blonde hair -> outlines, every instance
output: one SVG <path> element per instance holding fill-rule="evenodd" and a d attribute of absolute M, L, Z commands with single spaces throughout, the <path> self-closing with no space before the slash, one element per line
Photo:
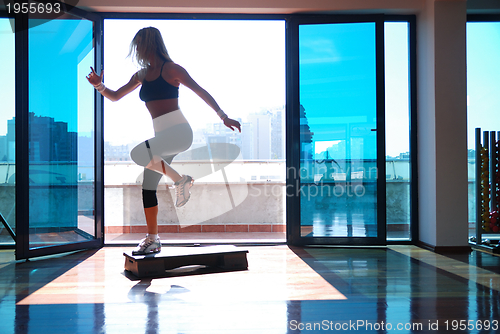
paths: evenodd
<path fill-rule="evenodd" d="M 172 62 L 172 60 L 168 54 L 167 50 L 160 32 L 157 28 L 151 27 L 147 27 L 138 31 L 132 41 L 130 45 L 129 55 L 136 59 L 137 63 L 144 68 L 150 65 L 149 61 L 152 55 L 154 55 L 158 57 L 164 61 Z M 140 50 L 137 49 L 140 44 L 141 46 Z"/>

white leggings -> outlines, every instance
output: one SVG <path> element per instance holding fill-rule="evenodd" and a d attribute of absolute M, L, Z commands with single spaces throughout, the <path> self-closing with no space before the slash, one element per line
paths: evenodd
<path fill-rule="evenodd" d="M 169 165 L 175 156 L 180 153 L 187 150 L 191 146 L 193 139 L 193 133 L 190 126 L 180 109 L 179 109 L 153 119 L 153 125 L 155 132 L 155 137 L 147 140 L 136 146 L 130 153 L 132 160 L 137 164 L 146 167 L 154 158 L 158 159 L 161 158 Z M 143 190 L 156 191 L 159 181 L 163 175 L 155 171 L 145 168 L 144 173 L 143 186 Z"/>

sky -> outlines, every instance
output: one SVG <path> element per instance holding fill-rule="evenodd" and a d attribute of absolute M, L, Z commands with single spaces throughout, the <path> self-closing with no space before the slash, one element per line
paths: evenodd
<path fill-rule="evenodd" d="M 500 22 L 475 22 L 467 24 L 467 71 L 468 113 L 468 149 L 475 149 L 475 128 L 479 127 L 484 131 L 500 131 Z"/>
<path fill-rule="evenodd" d="M 105 53 L 104 66 L 105 84 L 113 89 L 117 89 L 126 83 L 139 68 L 133 59 L 127 58 L 130 43 L 137 31 L 144 27 L 153 26 L 160 30 L 169 54 L 173 61 L 185 68 L 194 80 L 210 93 L 229 117 L 245 121 L 249 114 L 272 108 L 284 107 L 285 103 L 285 25 L 283 21 L 218 21 L 196 20 L 105 20 Z M 115 144 L 144 140 L 153 135 L 151 119 L 144 103 L 138 97 L 139 88 L 118 102 L 105 101 L 105 140 Z M 194 129 L 204 129 L 207 124 L 221 122 L 215 112 L 193 92 L 181 85 L 179 103 L 184 114 Z"/>
<path fill-rule="evenodd" d="M 409 64 L 408 66 L 409 52 L 408 24 L 404 22 L 389 22 L 385 24 L 384 34 L 385 32 L 385 100 L 386 146 L 386 155 L 396 157 L 401 153 L 409 152 L 409 138 L 408 134 L 409 124 Z"/>

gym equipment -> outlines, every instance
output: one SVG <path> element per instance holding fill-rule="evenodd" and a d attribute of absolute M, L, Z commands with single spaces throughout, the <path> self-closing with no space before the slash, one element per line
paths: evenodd
<path fill-rule="evenodd" d="M 200 246 L 198 247 L 163 247 L 160 253 L 144 255 L 132 255 L 131 252 L 124 252 L 125 260 L 125 270 L 131 272 L 138 278 L 147 277 L 159 277 L 168 276 L 168 271 L 178 268 L 195 265 L 216 268 L 223 271 L 240 270 L 244 270 L 248 269 L 247 255 L 248 251 L 234 246 L 208 246 L 204 247 Z"/>
<path fill-rule="evenodd" d="M 500 150 L 500 141 L 496 141 L 496 133 L 493 131 L 483 131 L 483 139 L 481 142 L 481 129 L 476 127 L 476 155 L 475 159 L 476 167 L 476 236 L 469 239 L 469 242 L 477 247 L 496 253 L 500 253 L 500 235 L 493 235 L 500 232 L 500 172 L 499 168 Z M 483 238 L 483 234 L 487 234 L 488 238 Z M 500 132 L 498 132 L 498 138 L 500 139 Z"/>

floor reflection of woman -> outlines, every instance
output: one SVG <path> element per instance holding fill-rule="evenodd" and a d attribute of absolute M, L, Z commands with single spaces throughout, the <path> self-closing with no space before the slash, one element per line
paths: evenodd
<path fill-rule="evenodd" d="M 192 90 L 210 106 L 214 109 L 226 126 L 233 130 L 238 129 L 241 133 L 241 126 L 239 122 L 230 118 L 224 113 L 211 95 L 194 81 L 185 69 L 173 62 L 168 53 L 159 30 L 152 27 L 140 29 L 133 39 L 130 48 L 130 55 L 134 55 L 142 69 L 135 73 L 127 84 L 115 91 L 103 86 L 103 71 L 99 76 L 91 67 L 91 72 L 87 77 L 88 81 L 105 97 L 113 101 L 117 101 L 137 88 L 142 85 L 139 95 L 140 99 L 145 102 L 152 117 L 155 136 L 136 146 L 131 152 L 131 158 L 138 164 L 145 167 L 142 189 L 143 201 L 148 233 L 133 252 L 134 256 L 158 252 L 162 249 L 157 226 L 158 205 L 156 190 L 161 177 L 166 174 L 174 183 L 176 195 L 175 207 L 180 207 L 186 204 L 190 197 L 190 189 L 194 180 L 188 175 L 181 175 L 170 166 L 173 158 L 190 147 L 193 139 L 193 133 L 189 124 L 180 109 L 178 102 L 180 83 Z"/>

